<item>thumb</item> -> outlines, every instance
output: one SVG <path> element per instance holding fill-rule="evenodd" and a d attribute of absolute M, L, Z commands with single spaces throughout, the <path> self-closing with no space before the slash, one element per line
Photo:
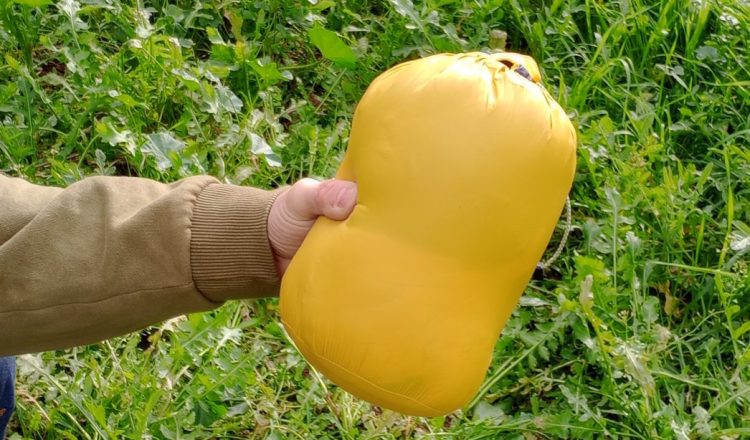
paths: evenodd
<path fill-rule="evenodd" d="M 279 259 L 281 273 L 285 267 L 282 260 L 289 259 L 294 255 L 317 218 L 322 215 L 334 220 L 344 220 L 350 215 L 356 203 L 357 197 L 357 185 L 353 182 L 331 179 L 322 182 L 307 178 L 299 181 L 286 191 L 280 194 L 271 208 L 268 220 L 268 237 L 275 256 Z"/>
<path fill-rule="evenodd" d="M 332 179 L 324 181 L 318 181 L 307 178 L 301 180 L 292 186 L 285 196 L 284 201 L 286 213 L 290 220 L 297 222 L 311 221 L 322 215 L 333 220 L 345 220 L 351 213 L 357 200 L 357 187 L 354 182 Z"/>
<path fill-rule="evenodd" d="M 320 183 L 320 187 L 316 199 L 317 211 L 319 215 L 323 215 L 333 220 L 344 220 L 349 217 L 357 201 L 357 187 L 356 183 L 350 181 L 331 179 Z"/>

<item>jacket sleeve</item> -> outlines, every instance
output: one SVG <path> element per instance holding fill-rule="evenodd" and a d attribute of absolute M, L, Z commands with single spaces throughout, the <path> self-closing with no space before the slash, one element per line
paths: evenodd
<path fill-rule="evenodd" d="M 269 209 L 278 192 L 222 184 L 212 177 L 190 177 L 172 184 L 164 184 L 145 179 L 122 177 L 94 177 L 82 180 L 64 189 L 36 186 L 19 179 L 0 175 L 0 355 L 16 354 L 61 348 L 90 343 L 126 333 L 177 315 L 211 309 L 230 299 L 278 295 L 279 281 L 267 236 L 266 224 Z"/>

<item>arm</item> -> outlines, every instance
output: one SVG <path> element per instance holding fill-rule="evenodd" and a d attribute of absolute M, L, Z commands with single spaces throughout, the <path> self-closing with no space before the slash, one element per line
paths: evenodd
<path fill-rule="evenodd" d="M 97 177 L 85 179 L 65 189 L 41 187 L 0 175 L 0 336 L 0 355 L 54 349 L 93 342 L 132 331 L 176 315 L 211 309 L 232 298 L 250 298 L 277 294 L 279 281 L 266 223 L 274 199 L 278 193 L 223 184 L 210 177 L 191 177 L 169 185 L 136 178 Z"/>

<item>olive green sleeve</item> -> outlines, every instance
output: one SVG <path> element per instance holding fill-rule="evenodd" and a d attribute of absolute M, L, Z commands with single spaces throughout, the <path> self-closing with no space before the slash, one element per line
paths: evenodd
<path fill-rule="evenodd" d="M 64 189 L 36 186 L 19 179 L 0 176 L 0 356 L 61 348 L 90 343 L 126 333 L 177 315 L 212 309 L 228 299 L 278 295 L 279 281 L 267 236 L 266 223 L 271 204 L 278 192 L 223 184 L 211 177 L 204 176 L 187 178 L 172 184 L 164 184 L 145 179 L 121 177 L 94 177 L 85 179 Z"/>

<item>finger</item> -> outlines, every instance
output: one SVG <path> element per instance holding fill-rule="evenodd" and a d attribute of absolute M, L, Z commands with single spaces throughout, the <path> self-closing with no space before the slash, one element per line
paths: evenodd
<path fill-rule="evenodd" d="M 357 187 L 354 182 L 332 179 L 324 181 L 318 181 L 311 179 L 302 179 L 293 186 L 284 197 L 286 215 L 297 222 L 313 220 L 322 215 L 334 220 L 344 220 L 350 215 L 356 203 L 357 197 Z"/>
<path fill-rule="evenodd" d="M 316 199 L 316 211 L 319 215 L 323 215 L 333 220 L 343 220 L 349 217 L 355 206 L 357 201 L 357 185 L 353 182 L 333 179 L 321 182 Z"/>
<path fill-rule="evenodd" d="M 319 215 L 323 215 L 317 200 L 321 191 L 323 183 L 310 178 L 304 178 L 295 183 L 284 195 L 283 204 L 284 211 L 284 216 L 295 222 L 315 220 Z"/>

